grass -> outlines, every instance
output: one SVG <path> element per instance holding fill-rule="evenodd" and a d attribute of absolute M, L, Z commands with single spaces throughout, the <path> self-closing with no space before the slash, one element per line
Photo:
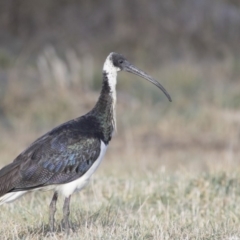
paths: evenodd
<path fill-rule="evenodd" d="M 204 173 L 196 174 L 185 169 L 171 174 L 166 172 L 164 168 L 159 167 L 153 171 L 147 170 L 143 171 L 134 169 L 132 174 L 114 175 L 100 173 L 92 182 L 89 187 L 72 198 L 72 207 L 71 219 L 73 230 L 68 239 L 234 239 L 233 237 L 239 237 L 240 233 L 239 227 L 240 211 L 239 203 L 240 199 L 239 180 L 240 172 L 230 172 Z M 53 236 L 49 236 L 47 221 L 48 206 L 52 195 L 48 193 L 36 194 L 26 196 L 15 204 L 3 206 L 0 214 L 2 219 L 8 218 L 1 225 L 1 237 L 7 239 L 65 239 L 64 233 L 60 229 L 62 200 L 58 205 L 57 220 L 59 230 Z"/>
<path fill-rule="evenodd" d="M 233 240 L 240 239 L 240 152 L 239 145 L 240 141 L 239 82 L 239 71 L 233 72 L 234 66 L 228 62 L 212 63 L 206 66 L 187 62 L 165 66 L 158 70 L 147 71 L 157 77 L 172 95 L 173 103 L 168 103 L 164 96 L 151 85 L 140 80 L 140 85 L 136 85 L 139 79 L 122 74 L 119 78 L 117 112 L 118 131 L 112 141 L 102 164 L 89 185 L 82 191 L 73 195 L 71 205 L 71 221 L 73 230 L 67 238 L 60 228 L 63 199 L 59 200 L 56 221 L 59 229 L 51 236 L 48 231 L 48 207 L 52 196 L 52 192 L 40 192 L 28 194 L 16 202 L 1 206 L 0 217 L 2 221 L 0 227 L 0 239 L 148 239 L 226 239 Z M 36 138 L 58 124 L 85 113 L 93 106 L 100 92 L 95 90 L 99 83 L 99 79 L 95 77 L 88 83 L 80 81 L 79 85 L 71 80 L 77 76 L 68 72 L 69 85 L 58 85 L 55 78 L 51 83 L 51 76 L 58 76 L 51 72 L 41 72 L 39 81 L 31 83 L 31 79 L 37 79 L 38 73 L 31 67 L 25 69 L 26 80 L 19 82 L 22 73 L 19 68 L 11 69 L 10 80 L 7 86 L 8 94 L 2 95 L 1 107 L 5 116 L 0 118 L 0 163 L 1 167 L 10 161 Z M 98 75 L 94 73 L 88 73 L 89 77 Z"/>

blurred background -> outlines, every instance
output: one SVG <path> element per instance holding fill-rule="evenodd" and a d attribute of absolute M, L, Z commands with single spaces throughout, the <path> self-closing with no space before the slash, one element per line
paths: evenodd
<path fill-rule="evenodd" d="M 193 172 L 214 171 L 219 168 L 224 170 L 238 167 L 240 160 L 240 90 L 240 2 L 236 0 L 153 0 L 147 1 L 131 0 L 94 1 L 60 0 L 23 0 L 19 1 L 9 0 L 1 0 L 0 5 L 0 167 L 11 161 L 36 138 L 60 123 L 84 114 L 93 107 L 100 93 L 103 63 L 107 55 L 113 51 L 121 53 L 134 64 L 159 80 L 172 96 L 173 102 L 169 103 L 163 93 L 149 83 L 132 75 L 120 73 L 118 79 L 117 125 L 118 131 L 110 145 L 105 162 L 119 164 L 118 168 L 107 168 L 107 164 L 101 169 L 112 172 L 121 170 L 132 172 L 134 167 L 140 170 L 162 168 L 172 171 L 186 169 Z"/>

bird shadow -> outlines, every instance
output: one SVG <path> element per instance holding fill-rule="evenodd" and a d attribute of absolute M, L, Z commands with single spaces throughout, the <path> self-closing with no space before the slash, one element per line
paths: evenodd
<path fill-rule="evenodd" d="M 79 228 L 80 227 L 78 223 L 74 222 L 70 222 L 70 226 L 69 231 L 66 231 L 64 228 L 62 223 L 61 222 L 57 224 L 55 224 L 55 228 L 54 231 L 51 231 L 50 226 L 49 224 L 42 223 L 40 226 L 28 227 L 27 230 L 20 232 L 19 232 L 18 236 L 19 238 L 23 238 L 26 237 L 26 234 L 33 236 L 44 237 L 44 238 L 59 236 L 66 236 L 74 234 Z"/>
<path fill-rule="evenodd" d="M 43 222 L 38 225 L 32 226 L 27 227 L 27 231 L 26 229 L 21 231 L 19 231 L 18 236 L 19 239 L 25 239 L 27 235 L 32 238 L 36 237 L 41 239 L 50 238 L 51 240 L 51 237 L 55 239 L 54 237 L 63 237 L 63 238 L 76 234 L 81 228 L 86 227 L 86 223 L 91 224 L 96 224 L 100 217 L 101 213 L 107 212 L 111 212 L 111 207 L 109 207 L 105 209 L 100 209 L 94 212 L 90 211 L 76 211 L 76 215 L 74 216 L 77 216 L 75 220 L 69 222 L 70 226 L 70 228 L 68 232 L 64 229 L 62 221 L 58 221 L 56 220 L 55 224 L 55 228 L 53 232 L 51 231 L 50 226 L 48 223 Z M 109 213 L 107 214 L 110 217 Z M 108 221 L 105 223 L 108 224 Z"/>

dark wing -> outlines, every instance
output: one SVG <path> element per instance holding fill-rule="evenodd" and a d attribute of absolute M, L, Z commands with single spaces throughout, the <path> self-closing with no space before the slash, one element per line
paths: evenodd
<path fill-rule="evenodd" d="M 60 184 L 72 181 L 82 176 L 93 164 L 100 154 L 101 148 L 101 141 L 94 136 L 87 135 L 78 131 L 72 131 L 72 129 L 65 129 L 63 126 L 62 130 L 53 131 L 43 136 L 36 141 L 13 161 L 13 162 L 0 170 L 0 196 L 8 192 L 26 190 L 42 187 L 54 184 Z"/>

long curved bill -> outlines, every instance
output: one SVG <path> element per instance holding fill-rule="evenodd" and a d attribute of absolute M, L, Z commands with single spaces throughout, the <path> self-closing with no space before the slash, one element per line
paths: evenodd
<path fill-rule="evenodd" d="M 131 64 L 130 63 L 126 65 L 125 64 L 124 70 L 128 72 L 132 73 L 141 77 L 147 80 L 156 86 L 163 91 L 163 92 L 171 103 L 172 101 L 171 96 L 169 94 L 166 90 L 160 83 L 144 72 L 140 70 Z"/>

